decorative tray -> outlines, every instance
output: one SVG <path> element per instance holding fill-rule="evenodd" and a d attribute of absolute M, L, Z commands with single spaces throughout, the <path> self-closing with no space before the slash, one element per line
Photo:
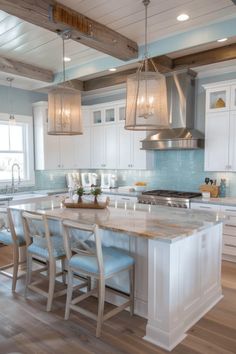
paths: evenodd
<path fill-rule="evenodd" d="M 104 209 L 108 206 L 109 202 L 109 198 L 107 198 L 105 202 L 96 202 L 98 203 L 90 202 L 82 202 L 76 203 L 66 202 L 64 201 L 62 202 L 65 207 L 68 208 L 77 208 L 94 209 Z"/>

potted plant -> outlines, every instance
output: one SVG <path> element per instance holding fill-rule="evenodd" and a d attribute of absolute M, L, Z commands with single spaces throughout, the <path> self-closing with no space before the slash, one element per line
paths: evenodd
<path fill-rule="evenodd" d="M 77 194 L 79 198 L 78 197 L 78 202 L 81 203 L 82 201 L 82 196 L 84 193 L 84 188 L 83 187 L 79 187 L 77 190 Z"/>
<path fill-rule="evenodd" d="M 97 198 L 97 196 L 101 194 L 102 193 L 101 188 L 94 188 L 91 190 L 91 194 L 94 195 L 94 202 L 95 204 L 98 203 Z"/>

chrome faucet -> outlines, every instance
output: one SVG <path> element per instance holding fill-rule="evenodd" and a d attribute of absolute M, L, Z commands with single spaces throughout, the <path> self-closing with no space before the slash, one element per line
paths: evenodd
<path fill-rule="evenodd" d="M 16 190 L 17 191 L 18 188 L 15 188 L 14 172 L 14 168 L 17 167 L 18 173 L 18 187 L 21 181 L 20 172 L 20 167 L 18 163 L 14 163 L 12 166 L 12 179 L 11 190 L 13 194 Z"/>

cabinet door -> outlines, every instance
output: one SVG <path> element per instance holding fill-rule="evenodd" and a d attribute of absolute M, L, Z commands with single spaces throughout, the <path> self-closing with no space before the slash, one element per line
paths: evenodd
<path fill-rule="evenodd" d="M 118 144 L 119 148 L 119 161 L 118 165 L 120 169 L 126 169 L 131 167 L 131 142 L 132 144 L 131 137 L 131 133 L 129 130 L 125 130 L 123 125 L 119 125 L 118 130 L 119 140 Z"/>
<path fill-rule="evenodd" d="M 105 152 L 104 150 L 105 156 L 105 168 L 110 168 L 112 169 L 117 168 L 118 145 L 117 142 L 117 129 L 116 125 L 108 125 L 104 127 L 104 132 L 105 138 L 104 136 L 105 146 Z"/>
<path fill-rule="evenodd" d="M 92 131 L 92 168 L 104 168 L 105 166 L 104 153 L 105 148 L 104 147 L 104 128 L 103 124 L 102 126 L 97 125 L 99 126 L 93 126 Z"/>
<path fill-rule="evenodd" d="M 60 148 L 59 146 L 60 156 L 60 168 L 65 169 L 70 169 L 74 168 L 75 160 L 74 141 L 75 136 L 60 136 L 59 139 Z"/>
<path fill-rule="evenodd" d="M 133 138 L 132 149 L 132 166 L 130 166 L 134 169 L 146 169 L 147 166 L 146 161 L 147 153 L 145 150 L 141 150 L 141 140 L 145 139 L 146 135 L 146 132 L 144 131 L 135 131 L 131 133 Z"/>
<path fill-rule="evenodd" d="M 206 118 L 205 146 L 205 171 L 224 171 L 228 170 L 229 162 L 229 112 L 220 112 L 218 113 L 212 113 L 207 115 Z"/>
<path fill-rule="evenodd" d="M 41 169 L 50 170 L 57 169 L 61 167 L 60 164 L 60 149 L 59 138 L 58 136 L 48 135 L 47 132 L 47 127 L 45 128 L 44 143 L 44 153 L 43 151 L 44 167 Z"/>
<path fill-rule="evenodd" d="M 75 157 L 75 168 L 91 168 L 91 138 L 90 134 L 91 130 L 89 126 L 85 126 L 83 129 L 83 134 L 75 137 L 74 153 Z"/>
<path fill-rule="evenodd" d="M 230 111 L 230 116 L 229 141 L 229 170 L 232 171 L 236 171 L 236 111 L 232 111 L 231 113 Z"/>
<path fill-rule="evenodd" d="M 207 89 L 206 94 L 206 112 L 211 113 L 221 112 L 229 110 L 230 106 L 230 87 L 228 86 L 221 86 L 210 89 Z"/>

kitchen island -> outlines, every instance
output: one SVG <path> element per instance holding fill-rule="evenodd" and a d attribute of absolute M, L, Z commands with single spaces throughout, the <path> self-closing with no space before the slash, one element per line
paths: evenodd
<path fill-rule="evenodd" d="M 51 200 L 42 202 L 12 206 L 16 214 L 23 210 L 39 212 L 55 218 L 55 224 L 59 225 L 59 221 L 64 218 L 95 223 L 100 227 L 101 236 L 105 242 L 127 249 L 132 253 L 135 259 L 135 313 L 147 319 L 146 334 L 144 339 L 171 351 L 176 345 L 184 339 L 186 331 L 192 326 L 222 298 L 221 279 L 221 261 L 222 225 L 216 213 L 208 213 L 200 211 L 185 210 L 123 202 L 117 203 L 104 210 L 82 209 L 66 209 L 58 202 Z M 110 301 L 117 301 L 114 296 Z"/>

